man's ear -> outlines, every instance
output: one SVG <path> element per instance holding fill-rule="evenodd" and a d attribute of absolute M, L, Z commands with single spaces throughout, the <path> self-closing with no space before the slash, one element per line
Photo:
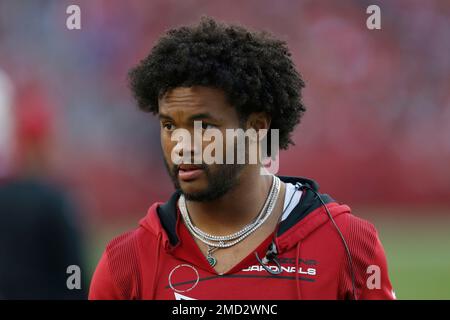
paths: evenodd
<path fill-rule="evenodd" d="M 270 116 L 265 112 L 254 112 L 249 115 L 247 119 L 247 129 L 252 128 L 258 131 L 262 129 L 266 129 L 269 130 L 270 126 L 271 120 Z"/>
<path fill-rule="evenodd" d="M 260 141 L 266 136 L 269 131 L 271 120 L 270 116 L 265 112 L 254 112 L 249 115 L 247 121 L 247 129 L 251 128 L 255 130 L 258 136 L 258 140 Z"/>

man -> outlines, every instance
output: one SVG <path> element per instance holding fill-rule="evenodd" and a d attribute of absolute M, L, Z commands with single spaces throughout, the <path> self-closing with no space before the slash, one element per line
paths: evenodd
<path fill-rule="evenodd" d="M 278 177 L 262 168 L 262 153 L 258 151 L 258 163 L 249 163 L 250 151 L 245 147 L 245 163 L 192 161 L 198 155 L 205 155 L 208 142 L 190 144 L 190 138 L 174 139 L 175 132 L 181 130 L 195 136 L 200 121 L 200 131 L 214 130 L 226 136 L 226 130 L 236 129 L 262 131 L 260 138 L 271 142 L 267 152 L 273 159 L 277 152 L 270 140 L 277 139 L 263 130 L 277 131 L 279 148 L 286 149 L 291 142 L 290 135 L 306 109 L 301 101 L 302 78 L 295 69 L 286 44 L 265 33 L 250 32 L 241 27 L 225 25 L 205 17 L 198 25 L 171 30 L 154 47 L 149 56 L 130 72 L 131 87 L 140 107 L 159 116 L 161 127 L 161 142 L 165 163 L 177 190 L 167 202 L 153 204 L 138 228 L 118 237 L 108 244 L 95 273 L 90 287 L 90 299 L 394 299 L 384 252 L 374 227 L 369 223 L 352 215 L 348 206 L 340 204 L 327 195 L 319 194 L 317 184 L 308 178 Z M 239 150 L 233 145 L 223 144 L 215 153 Z M 178 155 L 183 160 L 175 161 Z M 246 141 L 253 141 L 250 135 Z"/>
<path fill-rule="evenodd" d="M 85 277 L 81 276 L 79 289 L 69 290 L 67 283 L 68 278 L 67 269 L 70 265 L 84 266 L 83 247 L 77 212 L 65 191 L 60 187 L 50 182 L 43 173 L 46 162 L 46 151 L 44 147 L 49 137 L 46 129 L 36 130 L 36 122 L 24 121 L 17 117 L 17 105 L 14 98 L 13 84 L 4 72 L 0 69 L 0 300 L 29 299 L 85 299 L 87 294 Z"/>

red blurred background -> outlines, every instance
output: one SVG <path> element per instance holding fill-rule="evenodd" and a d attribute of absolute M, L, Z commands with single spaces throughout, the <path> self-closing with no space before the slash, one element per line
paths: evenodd
<path fill-rule="evenodd" d="M 0 2 L 0 66 L 9 76 L 14 84 L 17 143 L 15 170 L 49 177 L 65 185 L 79 202 L 83 216 L 100 221 L 142 216 L 152 202 L 165 200 L 173 190 L 160 155 L 158 122 L 150 115 L 138 111 L 127 87 L 126 72 L 147 54 L 158 37 L 169 28 L 196 22 L 203 13 L 223 21 L 240 23 L 254 29 L 265 29 L 287 41 L 297 67 L 307 84 L 304 94 L 307 111 L 294 136 L 295 146 L 282 153 L 280 174 L 310 177 L 319 182 L 322 192 L 328 193 L 341 202 L 376 205 L 450 205 L 450 39 L 447 33 L 450 28 L 450 1 L 390 1 L 381 3 L 382 30 L 366 29 L 366 7 L 378 1 L 169 1 L 76 1 L 81 8 L 82 30 L 67 30 L 66 25 L 68 1 L 5 1 Z M 33 171 L 36 161 L 40 165 Z"/>

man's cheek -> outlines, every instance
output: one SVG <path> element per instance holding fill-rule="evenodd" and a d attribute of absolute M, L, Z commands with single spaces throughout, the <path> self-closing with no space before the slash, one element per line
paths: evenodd
<path fill-rule="evenodd" d="M 165 159 L 168 164 L 172 164 L 173 163 L 171 155 L 174 148 L 175 147 L 171 144 L 173 143 L 168 143 L 164 138 L 161 142 L 162 152 L 163 150 L 163 155 Z"/>

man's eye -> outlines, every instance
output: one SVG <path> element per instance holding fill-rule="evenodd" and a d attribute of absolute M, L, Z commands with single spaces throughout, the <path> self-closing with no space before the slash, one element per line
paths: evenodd
<path fill-rule="evenodd" d="M 212 129 L 217 127 L 215 125 L 203 122 L 202 123 L 202 129 L 206 130 L 207 129 Z"/>
<path fill-rule="evenodd" d="M 176 128 L 175 127 L 172 123 L 165 123 L 164 125 L 163 123 L 163 128 L 168 131 L 172 131 Z"/>

